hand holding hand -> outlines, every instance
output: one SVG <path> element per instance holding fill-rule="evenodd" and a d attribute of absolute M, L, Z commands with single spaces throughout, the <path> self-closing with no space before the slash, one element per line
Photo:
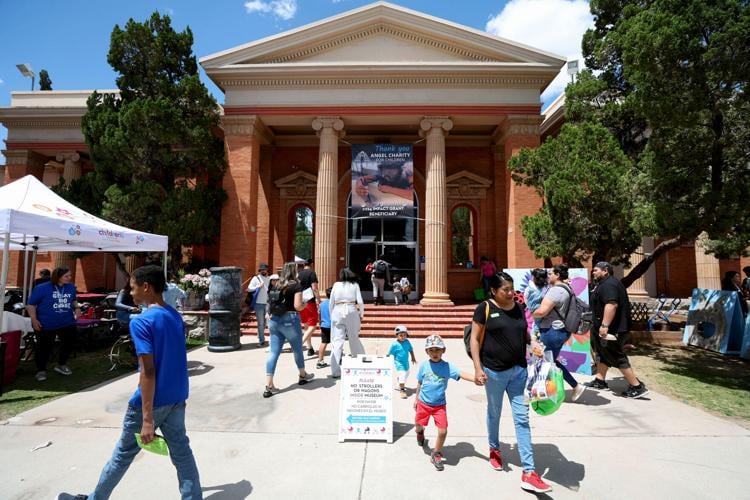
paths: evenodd
<path fill-rule="evenodd" d="M 479 386 L 483 386 L 486 382 L 487 380 L 487 376 L 484 372 L 483 370 L 479 369 L 480 370 L 475 370 L 474 380 L 475 384 Z"/>

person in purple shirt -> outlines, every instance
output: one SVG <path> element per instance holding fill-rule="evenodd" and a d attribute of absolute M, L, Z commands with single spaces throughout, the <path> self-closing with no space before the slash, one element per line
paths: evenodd
<path fill-rule="evenodd" d="M 81 312 L 76 300 L 76 292 L 75 285 L 71 284 L 72 274 L 68 268 L 60 267 L 51 272 L 50 281 L 39 284 L 33 288 L 32 292 L 27 304 L 27 309 L 36 336 L 35 362 L 37 371 L 35 379 L 40 382 L 47 380 L 46 367 L 53 348 L 56 337 L 60 336 L 61 344 L 58 356 L 58 363 L 54 370 L 63 375 L 68 376 L 72 374 L 72 370 L 67 366 L 67 360 L 74 347 L 77 334 L 76 321 Z"/>
<path fill-rule="evenodd" d="M 159 266 L 149 265 L 134 270 L 130 278 L 131 292 L 136 303 L 145 304 L 144 312 L 132 318 L 130 325 L 131 335 L 138 356 L 140 369 L 139 386 L 129 401 L 124 420 L 122 433 L 110 460 L 102 471 L 94 492 L 89 495 L 73 496 L 67 493 L 61 493 L 57 499 L 95 500 L 108 499 L 140 450 L 134 434 L 139 433 L 143 445 L 153 442 L 157 428 L 161 431 L 169 449 L 169 455 L 177 471 L 179 489 L 182 499 L 203 499 L 198 471 L 185 429 L 185 411 L 188 394 L 188 373 L 183 320 L 174 308 L 164 303 L 162 296 L 166 283 L 163 270 Z"/>

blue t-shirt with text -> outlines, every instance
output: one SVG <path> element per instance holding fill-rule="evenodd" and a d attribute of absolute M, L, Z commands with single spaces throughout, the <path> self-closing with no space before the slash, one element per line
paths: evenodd
<path fill-rule="evenodd" d="M 428 405 L 433 406 L 440 406 L 446 404 L 446 400 L 445 393 L 449 379 L 460 380 L 460 371 L 453 365 L 445 361 L 433 362 L 429 359 L 420 364 L 417 379 L 421 386 L 419 393 L 419 400 Z"/>
<path fill-rule="evenodd" d="M 393 355 L 396 368 L 397 371 L 408 371 L 409 367 L 409 353 L 413 351 L 413 347 L 407 338 L 402 343 L 396 340 L 391 344 L 388 355 Z"/>
<path fill-rule="evenodd" d="M 186 350 L 183 321 L 179 313 L 172 307 L 151 306 L 139 315 L 134 315 L 130 323 L 130 331 L 138 356 L 149 354 L 153 355 L 154 364 L 156 375 L 156 382 L 153 407 L 157 407 L 179 403 L 187 400 L 189 384 L 188 379 Z M 138 408 L 142 406 L 140 386 L 138 387 L 128 403 Z"/>
<path fill-rule="evenodd" d="M 76 290 L 74 284 L 58 285 L 54 285 L 50 282 L 45 282 L 34 287 L 28 302 L 29 305 L 36 306 L 37 318 L 44 330 L 52 330 L 74 325 L 76 324 L 73 305 L 76 299 Z"/>
<path fill-rule="evenodd" d="M 331 323 L 329 305 L 329 299 L 326 299 L 320 302 L 320 328 L 331 328 Z"/>

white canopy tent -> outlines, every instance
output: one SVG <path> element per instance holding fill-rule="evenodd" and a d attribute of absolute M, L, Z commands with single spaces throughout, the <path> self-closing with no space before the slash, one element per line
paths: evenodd
<path fill-rule="evenodd" d="M 143 232 L 120 226 L 89 214 L 57 195 L 34 176 L 28 175 L 0 188 L 0 235 L 3 245 L 3 263 L 0 281 L 0 296 L 5 296 L 9 264 L 9 250 L 34 251 L 34 261 L 37 250 L 54 251 L 163 252 L 165 270 L 168 240 L 166 236 Z M 0 306 L 0 325 L 2 320 L 3 310 Z M 29 274 L 26 268 L 25 276 Z"/>

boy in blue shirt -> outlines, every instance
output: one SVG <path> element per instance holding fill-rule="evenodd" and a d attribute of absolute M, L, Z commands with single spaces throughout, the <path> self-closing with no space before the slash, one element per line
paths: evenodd
<path fill-rule="evenodd" d="M 416 365 L 416 361 L 412 345 L 407 338 L 408 336 L 408 329 L 403 325 L 398 325 L 394 330 L 397 338 L 391 345 L 387 355 L 394 356 L 394 361 L 399 385 L 400 395 L 401 399 L 406 399 L 407 395 L 405 383 L 409 373 L 409 355 L 411 355 L 411 363 Z"/>
<path fill-rule="evenodd" d="M 445 392 L 449 379 L 475 381 L 474 375 L 466 372 L 460 372 L 454 365 L 442 360 L 442 356 L 445 351 L 445 345 L 442 338 L 438 335 L 430 335 L 425 341 L 425 349 L 430 359 L 421 363 L 417 376 L 418 382 L 414 407 L 416 412 L 415 419 L 415 428 L 417 435 L 417 442 L 421 447 L 425 444 L 424 431 L 431 415 L 438 430 L 438 436 L 434 447 L 431 453 L 431 462 L 439 472 L 444 469 L 442 462 L 442 448 L 446 438 L 448 424 L 447 417 Z"/>
<path fill-rule="evenodd" d="M 105 465 L 94 492 L 90 496 L 83 495 L 73 496 L 63 492 L 57 499 L 108 499 L 140 450 L 134 433 L 140 433 L 142 444 L 148 444 L 154 440 L 156 428 L 160 429 L 169 448 L 170 457 L 178 473 L 178 483 L 182 499 L 200 500 L 202 495 L 198 471 L 185 429 L 185 409 L 188 396 L 188 378 L 184 328 L 181 316 L 174 308 L 165 304 L 162 295 L 166 285 L 164 273 L 159 266 L 149 265 L 134 270 L 130 279 L 131 293 L 135 302 L 146 306 L 145 311 L 131 319 L 130 331 L 139 361 L 140 370 L 139 385 L 130 400 L 125 414 L 122 433 L 109 462 Z"/>
<path fill-rule="evenodd" d="M 320 317 L 321 342 L 319 347 L 318 360 L 316 368 L 321 369 L 330 366 L 324 360 L 326 350 L 327 346 L 330 342 L 331 327 L 331 323 L 329 305 L 329 299 L 332 289 L 331 287 L 326 290 L 326 297 L 319 305 Z"/>

